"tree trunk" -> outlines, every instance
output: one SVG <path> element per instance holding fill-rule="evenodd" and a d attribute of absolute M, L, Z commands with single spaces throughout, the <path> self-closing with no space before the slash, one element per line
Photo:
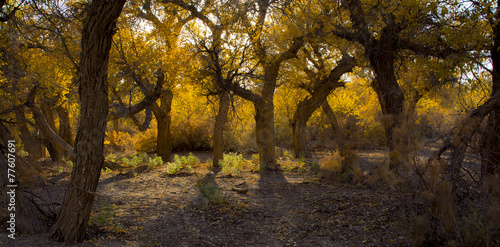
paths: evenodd
<path fill-rule="evenodd" d="M 219 110 L 215 120 L 214 126 L 213 137 L 213 165 L 212 163 L 213 168 L 221 167 L 219 163 L 223 158 L 223 134 L 224 126 L 226 122 L 230 106 L 230 100 L 229 95 L 226 91 L 219 93 Z"/>
<path fill-rule="evenodd" d="M 483 144 L 482 159 L 482 176 L 484 177 L 490 175 L 500 174 L 500 110 L 498 106 L 492 111 L 489 116 L 486 133 L 486 137 Z"/>
<path fill-rule="evenodd" d="M 54 131 L 49 125 L 46 120 L 45 116 L 42 112 L 40 108 L 34 103 L 34 99 L 36 92 L 37 87 L 34 87 L 30 92 L 26 103 L 24 104 L 31 109 L 36 124 L 42 133 L 44 137 L 50 139 L 50 146 L 56 146 L 60 150 L 64 150 L 66 156 L 73 160 L 74 157 L 74 151 L 72 147 L 58 136 Z"/>
<path fill-rule="evenodd" d="M 171 90 L 165 90 L 167 91 L 160 96 L 161 105 L 160 106 L 155 102 L 152 103 L 151 108 L 157 120 L 157 155 L 161 157 L 164 162 L 170 162 L 171 160 L 170 156 L 171 156 L 172 145 L 171 144 L 171 134 L 170 130 L 171 120 L 171 107 L 173 98 L 173 94 Z"/>
<path fill-rule="evenodd" d="M 295 157 L 301 157 L 308 158 L 313 157 L 308 149 L 307 145 L 306 130 L 308 117 L 303 114 L 299 114 L 299 107 L 297 107 L 297 111 L 296 111 L 292 120 L 293 139 L 294 145 Z"/>
<path fill-rule="evenodd" d="M 258 146 L 259 160 L 261 170 L 266 170 L 276 171 L 278 168 L 275 155 L 275 141 L 274 118 L 274 107 L 273 102 L 271 96 L 271 100 L 260 101 L 254 102 L 255 109 L 256 113 L 255 117 L 256 125 L 256 141 Z"/>
<path fill-rule="evenodd" d="M 8 150 L 4 148 L 16 148 L 15 142 L 12 142 L 10 147 L 8 141 L 10 135 L 3 124 L 0 123 L 0 133 L 2 137 L 0 144 L 0 187 L 2 191 L 2 195 L 6 204 L 9 216 L 15 214 L 13 218 L 15 226 L 12 233 L 10 229 L 11 227 L 11 223 L 7 222 L 9 234 L 14 233 L 13 237 L 17 237 L 16 233 L 24 233 L 31 234 L 45 232 L 47 228 L 45 223 L 42 219 L 42 214 L 36 203 L 31 198 L 27 197 L 23 190 L 17 175 L 15 166 L 19 164 L 19 159 L 13 153 L 7 157 L 5 156 L 4 152 Z M 15 172 L 9 172 L 9 168 L 13 170 Z M 10 177 L 14 179 L 13 181 L 9 181 Z M 16 200 L 12 203 L 11 205 L 11 200 Z M 13 221 L 10 217 L 8 221 Z M 16 176 L 14 177 L 10 176 L 9 174 Z"/>
<path fill-rule="evenodd" d="M 20 133 L 19 137 L 22 141 L 24 145 L 24 150 L 29 153 L 30 158 L 35 161 L 43 157 L 43 151 L 44 147 L 43 147 L 40 139 L 35 134 L 31 134 L 25 121 L 25 116 L 23 108 L 17 108 L 15 113 L 18 123 L 17 125 Z"/>
<path fill-rule="evenodd" d="M 396 146 L 394 132 L 395 128 L 400 125 L 404 112 L 404 95 L 397 81 L 394 71 L 394 58 L 391 40 L 381 39 L 376 47 L 369 54 L 369 60 L 375 72 L 376 78 L 372 83 L 372 87 L 377 94 L 384 118 L 384 122 L 387 144 L 391 152 L 394 151 Z M 390 165 L 393 169 L 396 165 L 402 161 L 395 160 L 393 155 L 391 155 Z M 391 33 L 386 36 L 391 36 Z"/>
<path fill-rule="evenodd" d="M 327 107 L 332 112 L 326 112 L 330 121 L 335 120 L 333 124 L 339 129 L 335 117 L 328 104 L 327 99 L 328 95 L 335 89 L 344 85 L 344 82 L 340 81 L 341 76 L 351 71 L 355 65 L 354 59 L 347 55 L 345 55 L 335 68 L 330 71 L 329 75 L 322 79 L 315 82 L 312 89 L 308 90 L 308 91 L 311 96 L 300 102 L 297 106 L 296 111 L 292 120 L 293 135 L 294 139 L 295 155 L 297 157 L 311 158 L 311 154 L 307 148 L 306 131 L 306 125 L 309 118 L 320 106 Z"/>
<path fill-rule="evenodd" d="M 59 130 L 59 136 L 67 143 L 71 146 L 73 145 L 73 138 L 71 130 L 71 125 L 68 110 L 62 106 L 58 106 L 56 109 L 59 117 L 59 123 L 60 121 Z"/>
<path fill-rule="evenodd" d="M 500 174 L 500 106 L 495 107 L 489 115 L 488 124 L 488 128 L 486 131 L 486 138 L 483 144 L 482 159 L 482 176 Z M 497 10 L 500 5 L 500 1 L 497 1 L 497 8 L 495 18 L 497 22 L 494 23 L 493 30 L 493 36 L 494 42 L 493 47 L 490 51 L 493 65 L 492 78 L 492 97 L 495 93 L 500 92 L 500 24 L 498 24 L 498 20 L 500 20 L 500 10 Z"/>
<path fill-rule="evenodd" d="M 80 62 L 78 71 L 79 91 L 81 106 L 81 115 L 75 143 L 75 163 L 69 184 L 65 194 L 61 211 L 54 226 L 51 230 L 50 236 L 52 240 L 68 242 L 80 242 L 84 240 L 87 226 L 104 159 L 103 153 L 108 105 L 108 90 L 107 75 L 109 55 L 117 20 L 121 12 L 126 0 L 93 0 L 87 8 L 87 15 L 83 25 L 82 33 Z"/>
<path fill-rule="evenodd" d="M 334 135 L 334 140 L 336 145 L 336 149 L 343 155 L 343 153 L 345 146 L 345 138 L 341 130 L 336 117 L 328 102 L 329 101 L 325 99 L 322 104 L 322 108 L 329 122 Z"/>
<path fill-rule="evenodd" d="M 500 91 L 498 91 L 488 99 L 485 103 L 478 107 L 465 119 L 459 125 L 454 132 L 454 135 L 448 138 L 445 142 L 442 148 L 433 155 L 439 159 L 440 155 L 448 149 L 452 148 L 452 152 L 449 156 L 449 163 L 445 171 L 450 181 L 454 181 L 460 172 L 462 162 L 468 146 L 470 143 L 473 136 L 476 132 L 484 118 L 490 114 L 494 110 L 500 108 Z"/>
<path fill-rule="evenodd" d="M 54 113 L 54 104 L 52 101 L 43 99 L 45 100 L 41 100 L 41 108 L 42 112 L 45 117 L 45 120 L 51 129 L 55 132 L 58 129 L 56 129 Z M 44 141 L 52 161 L 57 162 L 61 161 L 64 157 L 63 152 L 53 141 L 49 136 L 45 136 Z"/>

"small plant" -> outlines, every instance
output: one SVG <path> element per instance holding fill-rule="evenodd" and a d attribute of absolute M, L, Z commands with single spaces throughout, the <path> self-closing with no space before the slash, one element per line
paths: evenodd
<path fill-rule="evenodd" d="M 21 150 L 19 154 L 19 156 L 24 158 L 29 156 L 29 153 L 26 151 L 25 150 Z"/>
<path fill-rule="evenodd" d="M 109 167 L 105 167 L 100 171 L 103 173 L 111 173 L 112 171 Z"/>
<path fill-rule="evenodd" d="M 65 160 L 65 162 L 64 160 L 60 166 L 59 166 L 57 171 L 58 173 L 62 173 L 66 171 L 69 172 L 71 172 L 73 168 L 73 162 L 70 160 Z"/>
<path fill-rule="evenodd" d="M 123 232 L 124 230 L 123 226 L 115 219 L 116 215 L 115 206 L 113 205 L 105 205 L 99 209 L 95 211 L 92 211 L 89 221 L 94 224 L 99 225 L 112 232 Z"/>
<path fill-rule="evenodd" d="M 316 170 L 320 169 L 320 167 L 319 163 L 315 161 L 311 161 L 309 165 L 309 168 L 312 170 Z"/>
<path fill-rule="evenodd" d="M 267 170 L 267 166 L 264 164 L 260 164 L 259 155 L 257 154 L 253 154 L 251 157 L 250 170 L 253 172 L 264 172 Z"/>
<path fill-rule="evenodd" d="M 353 150 L 349 149 L 344 149 L 342 153 L 338 151 L 333 152 L 323 158 L 319 161 L 320 165 L 320 170 L 323 178 L 330 178 L 334 176 L 342 182 L 347 182 L 353 179 L 357 181 L 363 179 L 364 175 L 362 171 L 355 163 L 357 156 Z"/>
<path fill-rule="evenodd" d="M 286 150 L 280 147 L 276 146 L 275 149 L 275 153 L 277 157 L 282 157 L 284 153 L 285 150 L 286 152 Z"/>
<path fill-rule="evenodd" d="M 283 155 L 282 156 L 286 159 L 288 159 L 293 160 L 294 158 L 294 153 L 291 151 L 289 151 L 285 149 L 283 152 Z"/>
<path fill-rule="evenodd" d="M 251 162 L 255 164 L 258 164 L 259 162 L 259 154 L 253 154 L 251 157 Z"/>
<path fill-rule="evenodd" d="M 113 153 L 111 153 L 107 155 L 105 159 L 112 162 L 116 162 L 117 160 L 117 156 Z"/>
<path fill-rule="evenodd" d="M 163 164 L 163 161 L 161 157 L 155 155 L 153 158 L 149 158 L 148 166 L 147 170 L 151 170 L 153 169 L 160 164 Z"/>
<path fill-rule="evenodd" d="M 290 172 L 294 170 L 304 171 L 306 169 L 306 165 L 305 158 L 302 157 L 298 159 L 295 159 L 295 156 L 293 152 L 285 149 L 283 149 L 282 154 L 283 155 L 279 158 L 280 160 L 281 166 L 285 172 Z"/>
<path fill-rule="evenodd" d="M 199 163 L 200 161 L 198 158 L 191 153 L 190 152 L 188 156 L 183 156 L 181 157 L 177 155 L 174 155 L 174 161 L 167 164 L 167 173 L 170 174 L 191 173 L 193 169 L 192 170 L 192 166 Z"/>
<path fill-rule="evenodd" d="M 212 177 L 206 177 L 201 179 L 196 182 L 196 188 L 200 194 L 201 198 L 205 200 L 210 204 L 215 205 L 223 205 L 228 204 L 230 203 L 228 198 L 227 197 L 222 195 L 221 190 L 217 185 Z"/>
<path fill-rule="evenodd" d="M 128 159 L 126 158 L 122 158 L 121 161 L 122 162 L 126 165 L 129 166 L 137 166 L 140 164 L 147 163 L 149 162 L 149 158 L 147 154 L 143 153 L 132 156 Z"/>
<path fill-rule="evenodd" d="M 338 174 L 342 172 L 343 169 L 342 164 L 342 158 L 339 152 L 337 151 L 326 156 L 319 161 L 320 165 L 321 172 L 323 173 L 323 176 L 330 176 L 334 174 Z"/>
<path fill-rule="evenodd" d="M 71 171 L 73 168 L 73 161 L 69 160 L 67 160 L 66 159 L 65 164 Z"/>
<path fill-rule="evenodd" d="M 235 177 L 241 177 L 241 170 L 246 162 L 246 161 L 241 154 L 238 155 L 234 153 L 229 153 L 231 154 L 225 154 L 222 161 L 221 162 L 221 166 L 222 168 L 221 173 L 224 175 Z"/>
<path fill-rule="evenodd" d="M 144 162 L 143 158 L 138 155 L 136 155 L 132 157 L 130 161 L 131 163 L 131 165 L 136 166 Z"/>
<path fill-rule="evenodd" d="M 120 161 L 122 163 L 126 165 L 126 166 L 130 166 L 130 160 L 128 158 L 124 157 L 125 158 L 121 158 Z"/>

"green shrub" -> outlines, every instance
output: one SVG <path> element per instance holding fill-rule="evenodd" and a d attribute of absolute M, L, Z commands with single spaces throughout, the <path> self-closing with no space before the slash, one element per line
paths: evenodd
<path fill-rule="evenodd" d="M 304 171 L 306 168 L 306 163 L 304 158 L 303 157 L 296 159 L 293 151 L 290 151 L 285 149 L 281 149 L 281 154 L 279 157 L 279 162 L 281 166 L 281 167 L 284 171 L 289 172 L 295 170 Z"/>
<path fill-rule="evenodd" d="M 113 153 L 108 154 L 105 158 L 105 159 L 109 161 L 116 162 L 117 160 L 117 158 L 115 154 Z"/>
<path fill-rule="evenodd" d="M 229 200 L 226 196 L 222 195 L 221 190 L 217 185 L 212 177 L 206 177 L 201 179 L 196 182 L 196 188 L 198 192 L 199 192 L 202 199 L 207 200 L 208 203 L 214 205 L 219 205 L 230 204 Z"/>
<path fill-rule="evenodd" d="M 230 153 L 224 155 L 222 161 L 220 162 L 222 168 L 221 173 L 224 175 L 235 177 L 241 177 L 241 171 L 246 162 L 246 161 L 241 154 Z"/>
<path fill-rule="evenodd" d="M 283 150 L 282 158 L 283 157 L 287 159 L 293 160 L 295 156 L 294 153 L 295 152 L 289 151 L 285 149 L 286 150 Z"/>
<path fill-rule="evenodd" d="M 147 170 L 151 170 L 155 168 L 157 166 L 164 163 L 163 162 L 163 161 L 161 157 L 155 155 L 153 158 L 149 158 L 148 166 Z"/>
<path fill-rule="evenodd" d="M 73 162 L 70 160 L 64 160 L 60 165 L 58 168 L 57 172 L 60 173 L 67 172 L 71 173 L 73 168 Z"/>
<path fill-rule="evenodd" d="M 126 165 L 129 166 L 136 166 L 140 164 L 148 163 L 149 162 L 149 158 L 147 154 L 145 153 L 140 153 L 142 154 L 137 154 L 133 156 L 128 159 L 126 158 L 122 158 L 121 161 L 122 162 Z"/>
<path fill-rule="evenodd" d="M 199 163 L 200 161 L 198 158 L 191 153 L 190 152 L 188 156 L 183 156 L 181 157 L 177 155 L 174 155 L 174 161 L 167 164 L 167 173 L 170 174 L 191 173 L 192 171 L 192 166 Z"/>

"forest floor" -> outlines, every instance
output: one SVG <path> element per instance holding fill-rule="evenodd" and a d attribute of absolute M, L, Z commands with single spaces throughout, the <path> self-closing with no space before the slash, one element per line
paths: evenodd
<path fill-rule="evenodd" d="M 363 182 L 341 182 L 337 179 L 329 180 L 321 179 L 317 169 L 289 169 L 282 171 L 261 173 L 247 169 L 238 177 L 227 177 L 219 173 L 211 174 L 206 163 L 210 159 L 211 153 L 195 152 L 202 162 L 194 170 L 193 174 L 169 175 L 165 164 L 150 170 L 143 166 L 104 171 L 101 177 L 88 230 L 88 240 L 74 246 L 409 246 L 411 242 L 406 222 L 402 221 L 397 193 L 378 183 L 369 185 Z M 60 208 L 64 191 L 69 179 L 69 170 L 45 162 L 41 168 L 44 179 L 38 179 L 28 188 L 46 212 L 54 213 Z M 0 236 L 0 246 L 68 246 L 61 243 L 49 241 L 46 234 L 31 235 L 27 234 L 18 235 L 16 240 L 8 239 L 6 233 Z M 365 174 L 372 173 L 375 168 L 385 160 L 386 151 L 381 149 L 360 151 L 356 162 Z M 221 194 L 209 199 L 201 196 L 197 181 L 213 180 Z M 321 152 L 314 157 L 320 158 Z"/>

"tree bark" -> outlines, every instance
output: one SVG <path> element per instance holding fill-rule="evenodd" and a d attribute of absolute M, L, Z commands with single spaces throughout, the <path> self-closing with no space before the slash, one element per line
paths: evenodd
<path fill-rule="evenodd" d="M 60 121 L 59 130 L 59 135 L 65 142 L 71 146 L 73 145 L 73 138 L 71 128 L 71 124 L 68 110 L 62 106 L 58 106 L 56 109 L 59 117 L 59 123 Z"/>
<path fill-rule="evenodd" d="M 75 163 L 69 184 L 65 194 L 61 211 L 50 233 L 51 239 L 70 243 L 75 242 L 82 242 L 85 238 L 85 234 L 100 175 L 104 160 L 103 151 L 108 108 L 108 90 L 107 75 L 109 55 L 117 20 L 121 12 L 126 0 L 93 0 L 87 8 L 87 15 L 83 25 L 82 33 L 80 61 L 78 73 L 79 91 L 81 106 L 81 115 L 75 143 Z"/>
<path fill-rule="evenodd" d="M 72 147 L 58 136 L 50 126 L 47 122 L 45 116 L 42 112 L 40 108 L 34 103 L 34 98 L 36 94 L 36 86 L 30 92 L 27 100 L 25 104 L 27 107 L 31 109 L 36 124 L 42 132 L 44 137 L 50 139 L 50 143 L 55 146 L 60 150 L 64 150 L 65 155 L 71 159 L 75 158 L 74 157 L 74 151 Z"/>
<path fill-rule="evenodd" d="M 170 162 L 171 160 L 170 156 L 171 156 L 172 145 L 171 144 L 171 134 L 170 130 L 171 122 L 171 107 L 173 98 L 173 94 L 171 90 L 166 90 L 160 97 L 161 106 L 158 106 L 157 102 L 152 103 L 151 108 L 157 120 L 157 155 L 161 157 L 164 162 Z"/>
<path fill-rule="evenodd" d="M 54 104 L 51 100 L 43 99 L 41 104 L 41 108 L 42 112 L 45 117 L 45 120 L 51 130 L 55 132 L 57 129 L 56 130 L 54 111 Z M 52 137 L 46 136 L 45 135 L 44 142 L 51 158 L 54 162 L 60 162 L 64 157 L 63 150 L 59 148 L 59 145 L 55 144 Z"/>
<path fill-rule="evenodd" d="M 376 42 L 373 48 L 368 51 L 368 57 L 373 68 L 376 76 L 375 80 L 372 83 L 372 87 L 377 94 L 384 118 L 384 123 L 387 145 L 392 153 L 395 149 L 394 129 L 399 126 L 404 116 L 404 95 L 397 81 L 394 71 L 394 51 L 392 46 L 394 35 L 385 29 L 382 32 L 380 40 Z M 394 169 L 400 161 L 394 159 L 395 156 L 391 155 L 390 165 Z"/>
<path fill-rule="evenodd" d="M 213 163 L 212 165 L 214 169 L 220 167 L 219 163 L 223 158 L 223 134 L 224 126 L 226 122 L 230 106 L 230 99 L 229 95 L 226 91 L 222 91 L 219 95 L 219 110 L 215 120 L 213 134 Z"/>
<path fill-rule="evenodd" d="M 322 108 L 329 122 L 334 135 L 334 140 L 336 145 L 336 149 L 338 149 L 342 156 L 345 146 L 345 138 L 341 130 L 336 117 L 328 102 L 329 101 L 325 99 L 322 104 Z"/>
<path fill-rule="evenodd" d="M 39 135 L 31 134 L 27 125 L 25 115 L 22 107 L 15 110 L 15 114 L 18 122 L 17 124 L 20 134 L 19 136 L 22 141 L 24 145 L 24 150 L 29 153 L 29 157 L 33 160 L 37 160 L 43 157 L 44 152 L 43 148 L 41 141 L 37 136 Z"/>
<path fill-rule="evenodd" d="M 346 54 L 336 67 L 330 71 L 329 75 L 322 79 L 315 82 L 313 88 L 309 90 L 310 96 L 299 103 L 292 119 L 292 125 L 294 142 L 295 156 L 300 157 L 310 158 L 311 154 L 307 147 L 306 132 L 306 124 L 311 115 L 321 106 L 325 106 L 324 104 L 329 94 L 338 87 L 344 86 L 344 82 L 340 81 L 342 75 L 351 71 L 355 65 L 354 59 Z M 333 112 L 326 101 L 328 109 L 331 111 L 329 118 L 331 121 Z M 337 124 L 335 118 L 335 124 Z"/>
<path fill-rule="evenodd" d="M 301 157 L 308 158 L 312 157 L 312 156 L 307 146 L 306 130 L 308 118 L 309 117 L 304 115 L 306 114 L 299 114 L 299 107 L 297 107 L 297 111 L 295 113 L 292 121 L 293 139 L 294 145 L 295 157 Z M 300 102 L 299 105 L 300 107 Z"/>
<path fill-rule="evenodd" d="M 483 144 L 482 159 L 482 176 L 500 174 L 500 106 L 496 106 L 489 115 L 485 139 Z M 495 15 L 495 21 L 493 24 L 493 46 L 490 51 L 493 65 L 492 78 L 492 96 L 499 92 L 500 92 L 500 26 L 497 21 L 500 20 L 500 1 L 497 1 L 497 9 Z"/>
<path fill-rule="evenodd" d="M 269 99 L 261 101 L 253 102 L 255 107 L 256 135 L 256 140 L 258 147 L 260 170 L 267 170 L 276 171 L 278 167 L 275 155 L 275 140 L 274 117 L 274 107 L 272 98 L 272 94 Z"/>
<path fill-rule="evenodd" d="M 447 139 L 441 149 L 437 151 L 433 156 L 439 159 L 441 154 L 451 148 L 452 152 L 449 157 L 449 163 L 445 170 L 448 177 L 452 182 L 457 177 L 461 169 L 461 164 L 465 154 L 466 150 L 483 119 L 500 106 L 500 91 L 497 91 L 494 95 L 489 98 L 485 103 L 475 109 L 467 118 L 462 121 L 452 136 Z"/>

